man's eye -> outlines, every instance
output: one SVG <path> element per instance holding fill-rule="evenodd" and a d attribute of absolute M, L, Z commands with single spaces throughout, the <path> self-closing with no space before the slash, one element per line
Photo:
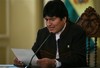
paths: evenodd
<path fill-rule="evenodd" d="M 56 20 L 54 19 L 56 18 L 51 18 L 52 21 Z"/>
<path fill-rule="evenodd" d="M 47 21 L 48 21 L 48 19 L 44 19 Z"/>

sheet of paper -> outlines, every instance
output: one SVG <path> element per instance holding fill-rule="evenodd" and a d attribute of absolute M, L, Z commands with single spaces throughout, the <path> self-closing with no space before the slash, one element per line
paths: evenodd
<path fill-rule="evenodd" d="M 25 64 L 28 65 L 31 59 L 34 54 L 35 53 L 31 50 L 33 49 L 22 49 L 12 48 L 12 50 L 15 56 L 21 61 Z M 37 66 L 36 62 L 38 59 L 36 55 L 35 55 L 32 60 L 31 64 L 33 65 L 31 66 Z"/>

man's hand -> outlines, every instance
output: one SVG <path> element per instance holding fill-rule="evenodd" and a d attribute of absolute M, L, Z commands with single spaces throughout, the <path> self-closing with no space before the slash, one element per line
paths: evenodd
<path fill-rule="evenodd" d="M 14 60 L 14 65 L 20 67 L 24 67 L 26 66 L 22 63 L 24 62 L 19 61 L 16 57 Z"/>
<path fill-rule="evenodd" d="M 55 59 L 43 58 L 41 60 L 40 58 L 37 62 L 37 63 L 40 67 L 41 68 L 55 68 L 56 59 L 55 61 Z"/>

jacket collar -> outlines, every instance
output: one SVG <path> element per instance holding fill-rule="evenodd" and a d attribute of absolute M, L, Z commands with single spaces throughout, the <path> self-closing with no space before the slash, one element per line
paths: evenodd
<path fill-rule="evenodd" d="M 71 25 L 72 22 L 68 22 L 66 25 L 65 29 L 63 31 L 60 36 L 60 38 L 62 38 L 66 36 L 67 36 L 67 35 L 69 32 Z"/>

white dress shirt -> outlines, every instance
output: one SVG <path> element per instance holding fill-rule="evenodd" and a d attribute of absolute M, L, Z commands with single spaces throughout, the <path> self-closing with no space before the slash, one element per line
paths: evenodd
<path fill-rule="evenodd" d="M 60 32 L 56 33 L 56 40 L 57 50 L 56 55 L 56 59 L 59 59 L 59 55 L 58 44 L 58 39 L 60 39 L 60 34 L 62 33 L 66 26 L 66 22 L 63 28 Z M 61 62 L 60 62 L 56 60 L 56 67 L 60 67 L 61 66 Z"/>

